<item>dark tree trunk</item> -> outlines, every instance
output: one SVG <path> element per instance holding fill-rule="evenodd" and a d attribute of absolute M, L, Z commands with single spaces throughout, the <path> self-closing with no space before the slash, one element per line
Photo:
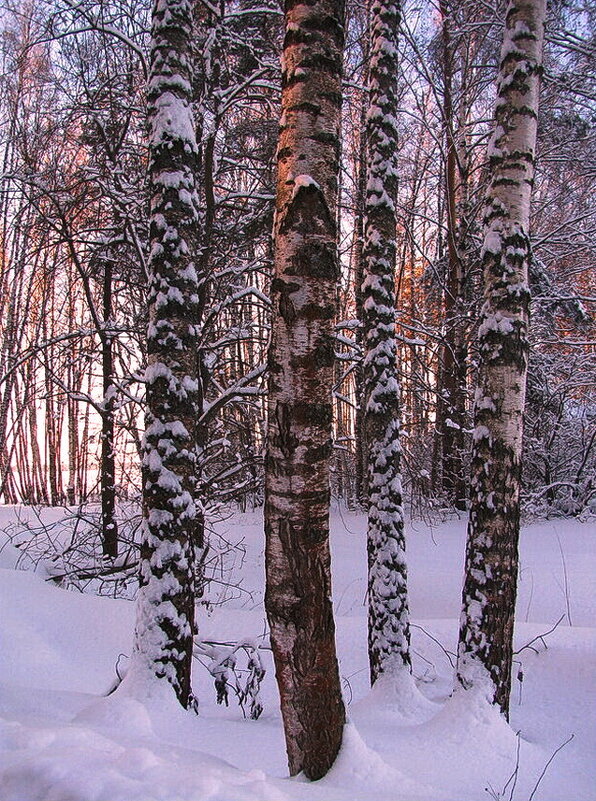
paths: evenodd
<path fill-rule="evenodd" d="M 363 92 L 360 120 L 360 131 L 357 190 L 356 199 L 356 212 L 354 222 L 354 235 L 353 256 L 355 306 L 356 316 L 361 325 L 356 330 L 356 342 L 362 352 L 364 345 L 364 337 L 362 328 L 363 314 L 363 304 L 362 285 L 364 277 L 363 251 L 366 186 L 366 115 L 368 103 L 368 92 Z M 354 423 L 355 445 L 355 491 L 357 502 L 363 509 L 367 509 L 367 462 L 364 423 L 363 396 L 363 381 L 362 358 L 355 368 L 355 390 L 356 406 Z M 368 79 L 366 74 L 366 84 Z"/>
<path fill-rule="evenodd" d="M 464 331 L 462 242 L 460 237 L 459 212 L 458 198 L 463 188 L 462 164 L 458 157 L 455 131 L 457 123 L 453 105 L 453 79 L 455 52 L 451 20 L 452 11 L 447 0 L 441 0 L 443 55 L 443 117 L 446 151 L 445 179 L 447 239 L 447 261 L 444 288 L 444 311 L 445 319 L 444 342 L 441 350 L 442 356 L 439 411 L 437 425 L 441 438 L 442 466 L 442 488 L 450 502 L 459 510 L 466 510 L 467 487 L 465 482 L 463 460 L 465 444 L 464 440 L 467 354 Z"/>
<path fill-rule="evenodd" d="M 102 541 L 103 555 L 114 559 L 118 554 L 118 529 L 115 516 L 116 492 L 114 425 L 114 420 L 116 400 L 114 380 L 113 351 L 113 339 L 109 330 L 112 308 L 112 262 L 108 257 L 104 264 L 103 291 L 103 317 L 104 327 L 101 335 L 103 392 L 101 446 L 101 497 Z"/>

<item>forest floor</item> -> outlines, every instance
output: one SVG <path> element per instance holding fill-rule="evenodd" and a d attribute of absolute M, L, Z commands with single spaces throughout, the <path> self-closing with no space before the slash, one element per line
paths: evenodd
<path fill-rule="evenodd" d="M 341 754 L 329 775 L 317 783 L 287 778 L 285 752 L 271 653 L 262 651 L 267 672 L 262 685 L 263 714 L 257 721 L 246 719 L 233 697 L 228 707 L 217 705 L 211 674 L 196 660 L 194 682 L 200 705 L 199 716 L 184 712 L 173 702 L 152 698 L 143 703 L 119 692 L 106 696 L 131 649 L 135 605 L 127 600 L 62 589 L 46 580 L 53 567 L 42 560 L 35 565 L 0 532 L 0 800 L 5 801 L 294 801 L 594 801 L 596 797 L 596 728 L 595 724 L 596 626 L 594 521 L 551 520 L 524 525 L 522 533 L 514 683 L 510 725 L 470 693 L 452 693 L 465 539 L 465 519 L 440 523 L 408 522 L 408 554 L 414 667 L 420 698 L 410 705 L 368 688 L 365 591 L 366 583 L 365 518 L 336 508 L 332 517 L 333 574 L 339 660 L 349 718 Z M 210 606 L 199 608 L 200 636 L 206 640 L 264 642 L 262 521 L 259 513 L 233 515 L 216 529 L 237 547 L 229 551 L 221 581 L 210 588 Z M 13 521 L 12 536 L 19 530 L 14 508 L 0 508 L 0 528 Z M 51 536 L 61 542 L 59 522 Z M 48 519 L 58 520 L 58 511 L 47 512 Z"/>

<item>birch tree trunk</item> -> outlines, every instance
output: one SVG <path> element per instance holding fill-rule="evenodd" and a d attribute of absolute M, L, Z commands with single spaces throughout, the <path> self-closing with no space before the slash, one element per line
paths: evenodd
<path fill-rule="evenodd" d="M 182 706 L 191 706 L 191 667 L 194 626 L 194 547 L 197 518 L 195 503 L 196 428 L 198 407 L 196 334 L 199 281 L 195 265 L 199 208 L 195 182 L 197 147 L 192 109 L 191 62 L 192 15 L 191 0 L 156 0 L 152 18 L 151 71 L 147 94 L 148 102 L 151 206 L 149 306 L 147 388 L 147 411 L 143 465 L 145 520 L 141 556 L 141 586 L 138 597 L 133 668 L 170 681 Z"/>
<path fill-rule="evenodd" d="M 329 467 L 331 452 L 332 390 L 334 359 L 333 327 L 336 310 L 336 286 L 339 276 L 336 215 L 340 146 L 339 135 L 343 38 L 343 0 L 315 0 L 307 5 L 290 0 L 286 1 L 286 30 L 282 66 L 282 113 L 278 154 L 275 236 L 274 321 L 269 357 L 270 375 L 265 517 L 267 590 L 265 599 L 280 695 L 290 773 L 319 779 L 331 768 L 340 747 L 345 718 L 335 648 L 329 552 Z"/>
<path fill-rule="evenodd" d="M 400 451 L 399 392 L 395 327 L 396 202 L 397 188 L 397 132 L 396 128 L 398 59 L 396 47 L 400 8 L 391 0 L 374 0 L 371 12 L 371 57 L 369 73 L 369 107 L 366 130 L 367 170 L 363 255 L 364 275 L 362 286 L 364 342 L 364 428 L 367 453 L 368 495 L 368 641 L 371 684 L 384 674 L 395 674 L 402 668 L 410 669 L 408 604 L 407 599 L 404 526 L 400 469 Z"/>
<path fill-rule="evenodd" d="M 491 182 L 487 198 L 483 257 L 485 294 L 478 335 L 480 364 L 475 399 L 475 426 L 473 440 L 471 503 L 457 670 L 458 680 L 464 688 L 486 683 L 490 699 L 507 715 L 511 688 L 512 642 L 517 583 L 522 435 L 528 353 L 528 266 L 530 255 L 529 222 L 531 189 L 533 178 L 542 47 L 544 32 L 545 0 L 509 0 L 498 82 L 495 130 L 489 147 Z"/>

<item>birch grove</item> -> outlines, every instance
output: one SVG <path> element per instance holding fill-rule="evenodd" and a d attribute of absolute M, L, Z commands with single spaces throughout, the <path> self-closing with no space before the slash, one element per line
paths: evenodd
<path fill-rule="evenodd" d="M 0 103 L 2 118 L 2 374 L 0 378 L 1 496 L 5 502 L 98 503 L 104 483 L 103 539 L 115 529 L 118 549 L 129 539 L 120 501 L 138 497 L 144 385 L 139 379 L 146 358 L 144 336 L 147 224 L 143 84 L 148 62 L 148 8 L 144 0 L 115 0 L 108 4 L 53 2 L 5 12 Z M 398 121 L 401 167 L 397 198 L 397 291 L 404 499 L 416 514 L 464 504 L 472 441 L 470 424 L 475 355 L 471 342 L 478 311 L 480 246 L 480 202 L 488 174 L 483 161 L 496 67 L 498 20 L 488 7 L 446 2 L 434 17 L 425 3 L 403 15 L 399 46 L 402 75 Z M 242 504 L 261 503 L 263 490 L 264 392 L 263 370 L 268 337 L 274 142 L 278 114 L 281 11 L 271 2 L 252 8 L 227 3 L 218 8 L 195 4 L 196 34 L 193 38 L 194 94 L 205 245 L 200 262 L 209 275 L 203 289 L 206 313 L 198 347 L 208 380 L 201 383 L 203 437 L 222 444 L 204 449 L 202 490 L 209 509 L 232 496 Z M 554 9 L 548 39 L 533 220 L 535 256 L 531 266 L 537 375 L 560 347 L 560 366 L 576 356 L 590 375 L 594 210 L 589 201 L 594 149 L 589 97 L 594 96 L 594 47 L 581 23 L 582 9 L 574 2 Z M 362 193 L 355 185 L 364 156 L 366 102 L 362 101 L 369 61 L 366 13 L 349 7 L 342 137 L 340 304 L 339 321 L 348 323 L 338 380 L 333 488 L 349 505 L 362 500 L 364 486 L 359 364 L 361 330 L 353 325 L 359 301 Z M 523 502 L 534 510 L 585 510 L 591 503 L 592 427 L 586 416 L 577 459 L 566 460 L 563 445 L 578 419 L 566 405 L 560 426 L 535 415 L 543 401 L 532 393 L 532 436 L 525 440 L 531 468 L 524 475 Z M 566 382 L 545 389 L 544 403 L 568 390 Z M 108 283 L 112 285 L 109 319 L 104 312 Z"/>
<path fill-rule="evenodd" d="M 138 600 L 138 616 L 129 681 L 176 696 L 184 708 L 195 708 L 190 669 L 206 659 L 220 702 L 235 694 L 255 718 L 263 708 L 257 691 L 268 664 L 269 634 L 279 685 L 290 773 L 318 780 L 333 765 L 342 743 L 351 684 L 335 653 L 329 507 L 368 517 L 359 559 L 369 572 L 359 596 L 369 615 L 363 638 L 375 698 L 395 702 L 398 691 L 414 696 L 405 550 L 404 519 L 441 523 L 470 516 L 456 685 L 479 689 L 506 714 L 509 702 L 520 515 L 590 517 L 596 509 L 596 309 L 595 302 L 596 47 L 592 11 L 578 0 L 552 5 L 543 44 L 544 0 L 511 0 L 503 39 L 502 11 L 468 0 L 413 3 L 397 0 L 288 0 L 284 14 L 275 0 L 155 0 L 70 0 L 6 4 L 0 19 L 0 503 L 61 508 L 70 535 L 67 548 L 41 518 L 14 536 L 17 547 L 51 567 L 51 580 L 67 588 Z M 194 618 L 217 605 L 248 596 L 232 565 L 245 557 L 240 527 L 222 523 L 238 513 L 264 514 L 267 585 L 264 643 L 201 643 Z M 335 594 L 342 613 L 357 580 Z M 232 666 L 246 655 L 246 672 L 240 681 Z M 338 548 L 353 544 L 338 525 Z"/>

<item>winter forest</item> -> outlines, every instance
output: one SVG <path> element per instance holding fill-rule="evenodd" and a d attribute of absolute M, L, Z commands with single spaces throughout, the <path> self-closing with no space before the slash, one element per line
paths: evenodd
<path fill-rule="evenodd" d="M 2 801 L 588 801 L 596 799 L 594 686 L 596 478 L 596 7 L 583 0 L 289 0 L 130 0 L 4 0 L 0 9 L 0 793 Z"/>

